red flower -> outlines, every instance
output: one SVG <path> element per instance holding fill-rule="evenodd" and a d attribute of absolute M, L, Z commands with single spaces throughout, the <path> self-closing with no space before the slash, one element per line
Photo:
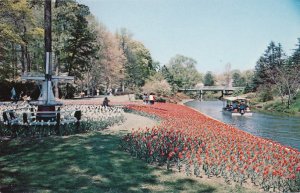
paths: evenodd
<path fill-rule="evenodd" d="M 296 172 L 300 172 L 300 165 L 296 168 Z"/>
<path fill-rule="evenodd" d="M 177 147 L 176 148 L 175 146 L 174 151 L 176 154 L 179 150 L 179 148 Z"/>
<path fill-rule="evenodd" d="M 182 152 L 179 152 L 178 157 L 179 159 L 183 159 L 183 155 Z"/>

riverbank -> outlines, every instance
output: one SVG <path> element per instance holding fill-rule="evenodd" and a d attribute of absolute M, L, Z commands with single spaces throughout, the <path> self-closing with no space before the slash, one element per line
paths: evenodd
<path fill-rule="evenodd" d="M 250 100 L 252 108 L 255 112 L 265 113 L 266 114 L 280 116 L 289 116 L 300 117 L 300 96 L 296 96 L 298 97 L 291 103 L 289 110 L 287 107 L 286 100 L 283 104 L 280 97 L 276 97 L 272 100 L 264 102 L 261 102 L 259 97 L 258 97 L 256 93 L 248 93 L 241 96 L 248 98 Z"/>
<path fill-rule="evenodd" d="M 254 111 L 268 114 L 272 115 L 281 116 L 281 115 L 285 116 L 289 116 L 300 117 L 300 99 L 291 104 L 290 109 L 287 109 L 287 108 L 286 104 L 282 104 L 282 102 L 281 101 L 277 99 L 272 101 L 262 102 L 254 104 L 253 109 Z"/>

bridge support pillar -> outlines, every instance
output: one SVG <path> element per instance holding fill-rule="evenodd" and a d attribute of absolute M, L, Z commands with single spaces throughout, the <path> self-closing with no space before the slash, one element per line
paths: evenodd
<path fill-rule="evenodd" d="M 201 101 L 203 101 L 203 91 L 201 90 L 199 90 L 199 96 L 200 94 L 199 99 Z"/>

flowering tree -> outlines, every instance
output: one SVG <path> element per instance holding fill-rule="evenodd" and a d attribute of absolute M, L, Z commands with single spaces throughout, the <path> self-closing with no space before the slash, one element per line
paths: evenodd
<path fill-rule="evenodd" d="M 167 96 L 171 95 L 171 87 L 167 81 L 164 78 L 161 74 L 157 73 L 157 74 L 149 78 L 151 79 L 147 80 L 145 84 L 142 88 L 142 89 L 144 93 L 149 93 L 153 92 L 159 96 Z"/>

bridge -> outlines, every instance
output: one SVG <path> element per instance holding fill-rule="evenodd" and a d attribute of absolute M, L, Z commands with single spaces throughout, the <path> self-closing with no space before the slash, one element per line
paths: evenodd
<path fill-rule="evenodd" d="M 225 96 L 223 95 L 225 94 L 229 94 L 229 92 L 231 92 L 239 90 L 243 90 L 245 88 L 243 87 L 238 87 L 222 86 L 202 86 L 204 87 L 190 88 L 182 88 L 178 90 L 181 91 L 194 91 L 199 92 L 200 96 L 199 98 L 201 102 L 203 98 L 203 93 L 206 91 L 220 91 L 222 93 L 221 97 Z"/>

